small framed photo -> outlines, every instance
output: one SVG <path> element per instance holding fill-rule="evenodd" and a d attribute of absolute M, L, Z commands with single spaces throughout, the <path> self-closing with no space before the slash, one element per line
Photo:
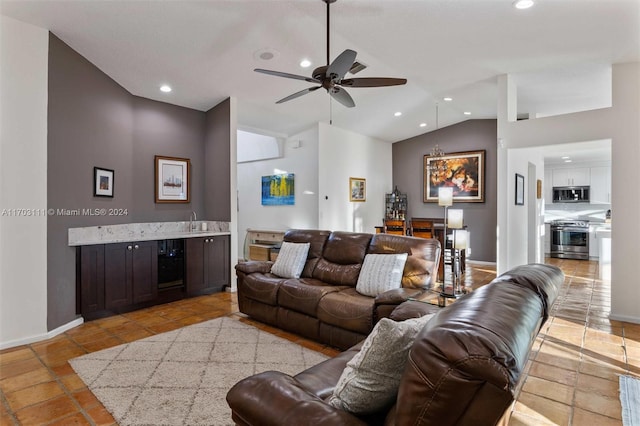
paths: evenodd
<path fill-rule="evenodd" d="M 350 195 L 350 202 L 362 202 L 366 201 L 366 179 L 360 178 L 350 177 L 349 181 Z"/>
<path fill-rule="evenodd" d="M 114 193 L 114 170 L 98 167 L 94 167 L 94 196 L 109 197 L 113 197 Z"/>
<path fill-rule="evenodd" d="M 173 157 L 155 156 L 155 203 L 190 203 L 190 159 Z"/>
<path fill-rule="evenodd" d="M 515 205 L 524 205 L 524 176 L 516 173 L 515 178 Z"/>

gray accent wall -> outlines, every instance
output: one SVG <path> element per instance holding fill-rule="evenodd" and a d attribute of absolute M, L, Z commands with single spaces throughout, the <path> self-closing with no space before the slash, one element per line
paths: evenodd
<path fill-rule="evenodd" d="M 231 133 L 231 100 L 227 99 L 206 113 L 206 123 L 204 161 L 212 167 L 206 167 L 204 188 L 206 196 L 204 207 L 208 220 L 231 221 L 230 200 L 231 177 L 229 167 L 230 163 L 231 147 L 230 139 Z M 224 163 L 227 167 L 219 167 Z"/>
<path fill-rule="evenodd" d="M 485 203 L 455 203 L 453 208 L 464 209 L 464 222 L 467 226 L 471 236 L 471 260 L 496 262 L 497 191 L 497 147 L 497 122 L 493 118 L 467 121 L 408 139 L 394 143 L 392 148 L 393 166 L 393 185 L 408 195 L 408 217 L 428 217 L 443 218 L 445 209 L 434 203 L 423 203 L 423 155 L 429 155 L 436 143 L 446 153 L 485 150 Z"/>
<path fill-rule="evenodd" d="M 47 206 L 56 213 L 47 217 L 47 329 L 51 330 L 76 319 L 76 249 L 68 246 L 68 228 L 142 222 L 189 221 L 190 211 L 196 211 L 198 219 L 219 220 L 230 217 L 230 204 L 228 184 L 230 169 L 229 156 L 215 155 L 205 161 L 205 141 L 211 141 L 206 132 L 216 132 L 215 144 L 229 143 L 229 125 L 218 128 L 218 121 L 209 122 L 208 115 L 229 115 L 228 105 L 220 104 L 207 113 L 134 96 L 54 35 L 50 33 L 49 50 L 49 72 Z M 191 203 L 155 204 L 154 189 L 154 155 L 189 158 L 191 162 Z M 93 166 L 114 170 L 114 198 L 93 197 Z M 227 176 L 222 198 L 205 189 L 205 169 L 215 169 L 216 176 Z M 127 215 L 113 216 L 65 215 L 62 210 L 127 208 Z M 206 199 L 215 196 L 217 217 L 207 217 L 205 208 Z"/>

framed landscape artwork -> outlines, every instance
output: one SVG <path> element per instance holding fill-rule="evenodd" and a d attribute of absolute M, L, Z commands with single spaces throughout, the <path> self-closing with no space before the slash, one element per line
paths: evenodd
<path fill-rule="evenodd" d="M 289 205 L 295 205 L 295 177 L 293 173 L 289 173 L 287 174 L 272 175 L 266 176 L 262 176 L 262 189 L 261 204 L 266 206 Z"/>
<path fill-rule="evenodd" d="M 366 179 L 360 178 L 350 177 L 349 181 L 350 195 L 350 202 L 362 202 L 366 201 Z"/>
<path fill-rule="evenodd" d="M 453 202 L 484 202 L 485 150 L 480 150 L 447 154 L 433 159 L 430 155 L 424 155 L 423 160 L 423 202 L 438 202 L 439 187 L 453 187 Z"/>
<path fill-rule="evenodd" d="M 190 203 L 190 171 L 191 165 L 189 159 L 172 157 L 155 156 L 155 203 Z"/>
<path fill-rule="evenodd" d="M 94 167 L 94 196 L 113 197 L 114 193 L 114 170 L 108 169 L 98 167 Z"/>

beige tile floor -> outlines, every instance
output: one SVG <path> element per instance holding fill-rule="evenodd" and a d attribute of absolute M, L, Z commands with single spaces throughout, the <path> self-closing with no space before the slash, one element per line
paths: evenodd
<path fill-rule="evenodd" d="M 512 408 L 510 425 L 621 425 L 617 382 L 619 373 L 640 376 L 640 325 L 611 321 L 607 318 L 610 307 L 609 283 L 597 279 L 597 262 L 548 259 L 564 270 L 567 278 L 549 320 L 543 328 L 531 353 L 522 390 Z M 0 351 L 0 425 L 113 425 L 114 420 L 73 371 L 67 361 L 71 358 L 213 318 L 227 316 L 251 323 L 263 329 L 328 355 L 338 354 L 336 350 L 248 319 L 238 312 L 236 296 L 229 292 L 189 299 L 86 323 L 52 339 L 45 341 Z M 469 264 L 465 280 L 467 286 L 477 287 L 485 284 L 495 277 L 495 268 Z"/>

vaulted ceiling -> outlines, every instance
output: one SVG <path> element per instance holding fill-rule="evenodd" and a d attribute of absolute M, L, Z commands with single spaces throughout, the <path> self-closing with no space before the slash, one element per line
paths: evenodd
<path fill-rule="evenodd" d="M 610 68 L 613 63 L 640 61 L 640 2 L 636 0 L 538 0 L 532 8 L 518 11 L 509 0 L 339 0 L 331 5 L 331 59 L 347 48 L 358 51 L 357 60 L 367 65 L 356 77 L 399 77 L 408 79 L 406 86 L 348 89 L 357 106 L 348 110 L 320 90 L 277 106 L 275 101 L 313 84 L 255 73 L 253 68 L 265 68 L 309 76 L 313 68 L 326 64 L 326 4 L 320 0 L 105 1 L 93 0 L 0 1 L 0 12 L 5 15 L 50 30 L 133 94 L 204 111 L 231 95 L 238 99 L 238 126 L 289 136 L 319 121 L 332 121 L 337 126 L 392 142 L 436 129 L 435 104 L 439 104 L 439 127 L 474 118 L 496 118 L 498 75 L 512 73 L 518 85 L 519 114 L 541 116 L 611 105 Z M 172 93 L 159 92 L 160 84 L 171 84 Z M 305 70 L 298 64 L 306 57 L 313 64 Z M 260 56 L 273 56 L 269 61 Z"/>

